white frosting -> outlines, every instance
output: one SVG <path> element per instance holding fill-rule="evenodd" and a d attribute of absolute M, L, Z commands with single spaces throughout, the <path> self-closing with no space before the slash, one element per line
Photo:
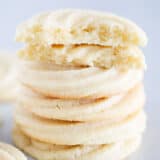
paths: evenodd
<path fill-rule="evenodd" d="M 122 120 L 118 122 L 114 123 L 107 121 L 109 120 L 104 120 L 93 122 L 71 122 L 51 120 L 42 118 L 40 118 L 37 116 L 28 112 L 22 108 L 17 106 L 16 111 L 15 118 L 16 124 L 18 124 L 24 133 L 28 135 L 28 136 L 44 142 L 62 145 L 73 145 L 82 144 L 84 145 L 88 144 L 92 145 L 97 144 L 108 144 L 123 140 L 136 135 L 141 134 L 144 130 L 146 121 L 145 114 L 141 111 Z"/>
<path fill-rule="evenodd" d="M 22 84 L 27 86 L 37 92 L 42 94 L 46 96 L 61 98 L 72 98 L 95 97 L 97 98 L 102 97 L 106 97 L 117 94 L 125 92 L 132 88 L 137 84 L 142 81 L 143 77 L 143 71 L 135 69 L 129 70 L 123 73 L 113 68 L 109 70 L 105 70 L 93 67 L 85 68 L 75 68 L 71 67 L 71 68 L 60 66 L 56 66 L 52 64 L 28 62 L 18 67 L 19 71 L 18 79 Z"/>
<path fill-rule="evenodd" d="M 137 135 L 139 136 L 132 137 L 123 141 L 117 142 L 112 144 L 94 145 L 79 145 L 75 146 L 53 145 L 51 144 L 38 141 L 23 134 L 19 128 L 14 130 L 13 138 L 17 146 L 24 150 L 25 152 L 29 154 L 33 157 L 37 159 L 41 159 L 43 156 L 43 160 L 53 159 L 74 160 L 102 160 L 107 160 L 105 159 L 111 160 L 124 159 L 133 152 L 137 149 L 140 144 L 141 140 L 141 136 Z"/>
<path fill-rule="evenodd" d="M 23 107 L 27 110 L 43 118 L 55 119 L 69 121 L 89 121 L 106 120 L 115 122 L 120 120 L 135 112 L 143 107 L 145 98 L 144 97 L 144 91 L 142 86 L 138 85 L 128 92 L 124 94 L 117 95 L 109 97 L 109 98 L 93 100 L 91 99 L 76 99 L 78 100 L 70 99 L 60 99 L 48 98 L 44 96 L 41 96 L 31 91 L 29 88 L 21 86 L 17 93 L 17 101 L 18 101 L 17 105 L 18 105 L 23 108 Z"/>

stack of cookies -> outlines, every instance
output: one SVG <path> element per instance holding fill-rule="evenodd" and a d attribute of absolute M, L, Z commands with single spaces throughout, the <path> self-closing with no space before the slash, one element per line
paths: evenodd
<path fill-rule="evenodd" d="M 92 11 L 70 10 L 59 10 L 59 11 L 44 13 L 32 18 L 20 26 L 17 31 L 16 40 L 27 44 L 24 48 L 19 51 L 19 62 L 18 73 L 19 89 L 17 93 L 17 99 L 15 115 L 15 124 L 13 137 L 16 145 L 34 158 L 40 160 L 113 160 L 124 159 L 137 149 L 141 141 L 142 134 L 145 128 L 146 117 L 143 109 L 145 98 L 143 87 L 143 74 L 146 67 L 144 56 L 138 46 L 145 46 L 148 41 L 144 32 L 132 22 L 123 18 L 110 14 Z"/>

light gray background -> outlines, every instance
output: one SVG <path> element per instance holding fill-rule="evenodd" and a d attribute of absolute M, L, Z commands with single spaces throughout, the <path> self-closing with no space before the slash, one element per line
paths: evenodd
<path fill-rule="evenodd" d="M 159 160 L 160 158 L 160 120 L 159 112 L 160 112 L 159 106 L 160 104 L 159 90 L 160 74 L 159 70 L 160 68 L 160 30 L 160 1 L 156 0 L 78 0 L 16 0 L 0 0 L 0 49 L 15 51 L 21 46 L 15 43 L 14 40 L 16 25 L 35 14 L 44 11 L 62 8 L 81 8 L 101 10 L 115 13 L 122 16 L 129 18 L 134 21 L 145 30 L 149 38 L 149 42 L 147 48 L 143 49 L 145 54 L 148 67 L 145 78 L 145 84 L 147 95 L 147 99 L 146 110 L 148 114 L 148 127 L 144 137 L 144 142 L 141 148 L 137 154 L 135 154 L 134 160 Z M 0 131 L 3 140 L 6 131 Z M 9 108 L 4 109 L 6 113 L 10 112 L 11 115 L 11 112 Z M 5 122 L 10 124 L 10 119 Z"/>

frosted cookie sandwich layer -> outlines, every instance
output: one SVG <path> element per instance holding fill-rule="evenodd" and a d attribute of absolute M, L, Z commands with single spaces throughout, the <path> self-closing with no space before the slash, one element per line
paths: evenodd
<path fill-rule="evenodd" d="M 116 48 L 96 45 L 66 45 L 68 46 L 62 45 L 54 45 L 46 47 L 47 46 L 37 45 L 28 45 L 22 49 L 18 52 L 18 54 L 21 59 L 35 61 L 43 61 L 47 62 L 48 61 L 55 64 L 61 65 L 84 66 L 93 67 L 97 67 L 107 69 L 109 69 L 113 67 L 120 70 L 127 70 L 135 68 L 140 69 L 145 69 L 146 66 L 144 56 L 140 49 L 139 48 L 134 46 L 122 47 L 114 47 Z"/>

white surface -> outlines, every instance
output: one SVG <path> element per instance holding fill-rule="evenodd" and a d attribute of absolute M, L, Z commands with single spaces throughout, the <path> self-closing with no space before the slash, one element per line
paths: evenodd
<path fill-rule="evenodd" d="M 66 0 L 45 0 L 41 1 L 33 0 L 0 0 L 1 3 L 0 8 L 0 23 L 1 21 L 0 30 L 0 49 L 18 50 L 16 49 L 20 46 L 14 42 L 15 29 L 18 24 L 24 20 L 39 12 L 61 8 L 87 8 L 106 11 L 112 12 L 125 17 L 132 19 L 146 31 L 149 38 L 148 46 L 144 50 L 148 67 L 145 77 L 145 85 L 147 96 L 146 110 L 148 114 L 148 127 L 144 138 L 144 142 L 141 149 L 138 152 L 133 159 L 136 160 L 160 160 L 160 153 L 159 149 L 160 145 L 160 100 L 159 96 L 160 82 L 160 44 L 160 30 L 160 0 L 133 0 L 135 1 L 127 0 L 110 0 L 112 1 L 104 0 Z M 9 134 L 10 126 L 6 125 L 6 130 L 3 130 L 3 128 L 0 128 L 0 140 L 6 141 L 10 141 Z M 2 108 L 0 108 L 0 112 L 5 118 L 4 124 L 11 124 L 10 116 L 12 113 L 8 107 L 4 109 L 6 114 L 2 113 Z"/>

